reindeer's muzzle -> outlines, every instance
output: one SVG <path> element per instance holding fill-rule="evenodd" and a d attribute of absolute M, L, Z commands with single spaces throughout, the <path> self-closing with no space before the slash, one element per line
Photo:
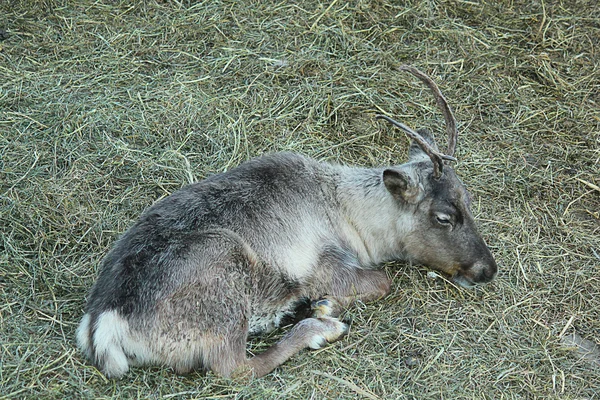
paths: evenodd
<path fill-rule="evenodd" d="M 472 288 L 476 285 L 482 285 L 490 282 L 495 278 L 498 269 L 496 263 L 493 258 L 487 261 L 479 261 L 467 268 L 461 268 L 461 270 L 454 275 L 453 280 L 455 283 L 463 287 Z"/>

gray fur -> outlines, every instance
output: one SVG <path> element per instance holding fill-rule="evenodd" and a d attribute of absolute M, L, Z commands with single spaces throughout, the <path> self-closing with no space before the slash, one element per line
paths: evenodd
<path fill-rule="evenodd" d="M 496 264 L 476 229 L 468 204 L 468 195 L 452 169 L 447 166 L 440 180 L 431 179 L 432 162 L 416 148 L 411 147 L 409 163 L 390 168 L 354 168 L 318 162 L 292 153 L 273 154 L 251 160 L 234 169 L 185 187 L 151 206 L 117 242 L 102 262 L 98 278 L 89 295 L 86 311 L 77 333 L 78 344 L 86 356 L 108 377 L 120 377 L 133 365 L 160 364 L 170 366 L 180 373 L 198 369 L 208 369 L 225 376 L 247 372 L 255 376 L 265 375 L 303 348 L 314 348 L 335 340 L 345 333 L 347 327 L 334 317 L 356 299 L 373 300 L 386 295 L 390 289 L 390 279 L 376 266 L 386 261 L 403 259 L 426 264 L 448 273 L 465 286 L 491 281 L 496 272 Z M 279 342 L 263 354 L 247 359 L 245 352 L 247 336 L 271 330 L 295 315 L 302 306 L 318 299 L 312 316 L 295 325 Z"/>

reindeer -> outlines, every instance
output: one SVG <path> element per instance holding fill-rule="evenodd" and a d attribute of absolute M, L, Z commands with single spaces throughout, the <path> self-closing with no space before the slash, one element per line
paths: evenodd
<path fill-rule="evenodd" d="M 416 132 L 386 116 L 378 115 L 405 131 L 412 140 L 407 163 L 386 168 L 360 168 L 323 163 L 289 152 L 255 158 L 233 169 L 184 187 L 149 207 L 129 230 L 120 237 L 101 264 L 98 278 L 89 294 L 87 306 L 76 335 L 80 350 L 108 377 L 121 378 L 131 366 L 157 364 L 171 367 L 182 375 L 196 369 L 210 370 L 222 376 L 264 376 L 304 348 L 317 349 L 342 337 L 348 328 L 337 316 L 355 301 L 373 301 L 388 295 L 391 283 L 386 273 L 376 267 L 387 260 L 406 260 L 439 269 L 461 286 L 470 287 L 492 281 L 498 269 L 493 257 L 479 233 L 469 207 L 469 195 L 453 169 L 443 161 L 454 161 L 457 133 L 455 118 L 443 95 L 429 77 L 413 67 L 404 65 L 401 69 L 415 75 L 431 89 L 445 117 L 449 139 L 447 154 L 441 153 L 428 129 Z M 250 358 L 246 356 L 247 336 L 268 332 L 294 320 L 298 322 L 271 348 Z"/>

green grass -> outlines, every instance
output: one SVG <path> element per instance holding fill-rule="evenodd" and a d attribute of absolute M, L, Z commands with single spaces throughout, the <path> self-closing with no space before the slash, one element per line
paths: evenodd
<path fill-rule="evenodd" d="M 296 399 L 320 398 L 438 399 L 577 399 L 600 398 L 600 362 L 597 356 L 600 331 L 600 10 L 595 0 L 535 1 L 312 1 L 287 2 L 273 1 L 100 1 L 1 1 L 0 7 L 0 93 L 0 398 L 219 398 Z M 444 123 L 430 93 L 413 77 L 396 69 L 407 62 L 432 75 L 455 110 L 460 130 L 457 171 L 474 196 L 473 211 L 501 269 L 496 282 L 475 291 L 461 290 L 442 280 L 428 278 L 426 268 L 401 264 L 385 265 L 395 284 L 389 298 L 350 310 L 351 333 L 338 343 L 317 352 L 304 351 L 266 377 L 247 384 L 198 373 L 182 377 L 165 368 L 135 368 L 121 381 L 108 381 L 75 350 L 74 334 L 101 257 L 146 207 L 186 184 L 234 166 L 251 157 L 282 150 L 297 151 L 322 160 L 367 166 L 400 163 L 406 159 L 407 141 L 400 132 L 372 117 L 382 111 L 413 127 L 431 127 L 443 144 Z M 572 336 L 590 340 L 596 357 L 584 357 Z M 250 342 L 249 351 L 261 352 L 282 334 Z"/>

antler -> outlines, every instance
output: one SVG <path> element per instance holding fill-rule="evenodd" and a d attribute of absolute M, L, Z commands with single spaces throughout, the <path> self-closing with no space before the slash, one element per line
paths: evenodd
<path fill-rule="evenodd" d="M 429 156 L 433 163 L 434 167 L 434 171 L 433 175 L 435 179 L 439 179 L 441 177 L 443 170 L 443 160 L 454 161 L 458 161 L 452 156 L 446 155 L 439 152 L 434 149 L 421 135 L 404 124 L 400 123 L 389 117 L 384 115 L 379 114 L 375 116 L 378 119 L 384 119 L 401 129 L 420 146 L 423 151 Z"/>
<path fill-rule="evenodd" d="M 409 65 L 401 65 L 400 70 L 406 71 L 417 77 L 428 86 L 433 93 L 434 97 L 444 116 L 446 125 L 446 129 L 448 137 L 448 144 L 447 155 L 454 156 L 458 134 L 456 120 L 452 111 L 445 98 L 436 84 L 430 77 L 414 67 Z"/>
<path fill-rule="evenodd" d="M 421 148 L 430 158 L 434 166 L 434 171 L 433 175 L 435 179 L 439 179 L 443 172 L 443 160 L 454 161 L 458 161 L 453 156 L 455 151 L 458 133 L 456 125 L 456 120 L 446 100 L 437 86 L 430 77 L 414 67 L 408 65 L 404 65 L 399 68 L 410 73 L 425 83 L 433 93 L 437 103 L 441 109 L 445 119 L 448 136 L 448 155 L 441 153 L 433 148 L 421 135 L 404 124 L 398 122 L 387 116 L 378 114 L 376 118 L 382 118 L 386 120 L 402 130 L 421 147 Z"/>

